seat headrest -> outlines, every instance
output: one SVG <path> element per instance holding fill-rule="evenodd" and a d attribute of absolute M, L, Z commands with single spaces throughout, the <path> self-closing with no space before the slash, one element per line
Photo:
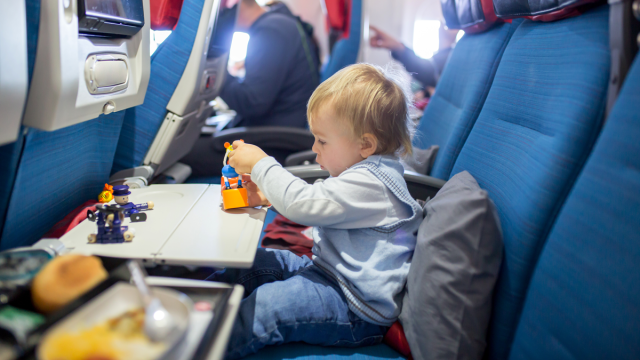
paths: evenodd
<path fill-rule="evenodd" d="M 344 31 L 346 26 L 347 17 L 346 16 L 346 7 L 345 0 L 326 0 L 324 1 L 326 12 L 327 20 L 327 24 L 329 28 L 337 30 Z"/>
<path fill-rule="evenodd" d="M 486 30 L 499 20 L 494 11 L 492 0 L 440 0 L 445 21 L 448 28 L 453 29 L 459 29 L 463 30 L 467 33 L 477 33 Z"/>
<path fill-rule="evenodd" d="M 580 15 L 591 7 L 602 0 L 556 0 L 552 1 L 544 0 L 493 0 L 496 15 L 500 18 L 506 19 L 519 18 L 526 18 L 535 21 L 549 22 Z"/>
<path fill-rule="evenodd" d="M 150 19 L 151 23 L 150 26 L 152 30 L 174 30 L 180 16 L 182 5 L 184 0 L 150 0 Z"/>
<path fill-rule="evenodd" d="M 327 26 L 330 32 L 332 31 L 340 34 L 340 38 L 348 38 L 350 33 L 351 14 L 352 4 L 352 0 L 324 0 L 324 6 L 326 10 L 327 21 Z"/>

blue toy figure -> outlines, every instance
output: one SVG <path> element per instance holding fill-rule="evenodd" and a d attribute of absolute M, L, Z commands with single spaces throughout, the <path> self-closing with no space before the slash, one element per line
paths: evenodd
<path fill-rule="evenodd" d="M 113 187 L 113 195 L 115 202 L 123 208 L 125 217 L 130 217 L 132 223 L 133 222 L 146 221 L 147 215 L 139 212 L 142 210 L 153 209 L 154 203 L 150 201 L 146 203 L 138 204 L 134 204 L 130 202 L 128 197 L 131 193 L 127 185 L 119 185 Z"/>
<path fill-rule="evenodd" d="M 95 207 L 99 210 L 97 214 L 88 209 L 87 218 L 91 221 L 96 221 L 98 230 L 96 234 L 89 234 L 88 239 L 89 243 L 100 243 L 104 244 L 111 243 L 120 243 L 132 241 L 135 233 L 134 229 L 127 226 L 122 226 L 122 221 L 124 218 L 125 209 L 118 205 L 98 205 Z"/>
<path fill-rule="evenodd" d="M 233 147 L 230 143 L 226 142 L 224 145 L 226 149 L 226 152 L 223 161 L 222 175 L 226 190 L 230 190 L 231 188 L 228 178 L 237 178 L 237 189 L 242 188 L 242 176 L 236 172 L 234 168 L 227 164 L 227 160 L 230 152 L 233 151 Z M 242 139 L 238 141 L 244 142 Z"/>

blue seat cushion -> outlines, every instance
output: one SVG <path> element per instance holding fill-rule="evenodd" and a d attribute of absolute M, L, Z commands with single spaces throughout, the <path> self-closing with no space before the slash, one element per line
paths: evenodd
<path fill-rule="evenodd" d="M 151 59 L 150 78 L 143 104 L 126 110 L 125 118 L 118 143 L 116 155 L 113 165 L 112 173 L 142 165 L 145 156 L 155 138 L 158 131 L 167 113 L 167 106 L 181 78 L 190 56 L 197 32 L 205 0 L 184 0 L 178 24 L 176 28 L 171 34 L 156 50 Z"/>
<path fill-rule="evenodd" d="M 22 246 L 29 246 L 38 240 L 57 222 L 75 208 L 87 200 L 96 198 L 108 180 L 117 141 L 122 124 L 124 112 L 120 111 L 52 132 L 30 129 L 24 140 L 24 146 L 8 208 L 0 245 L 1 250 Z"/>
<path fill-rule="evenodd" d="M 517 359 L 640 359 L 640 210 L 640 107 L 640 57 L 636 60 L 593 152 L 562 210 L 545 246 L 532 279 L 510 358 Z"/>
<path fill-rule="evenodd" d="M 255 354 L 244 358 L 247 360 L 274 360 L 278 359 L 321 360 L 319 359 L 334 360 L 346 359 L 355 360 L 371 360 L 394 359 L 405 359 L 402 356 L 387 346 L 382 344 L 371 346 L 352 349 L 353 348 L 324 347 L 304 344 L 302 343 L 293 343 L 284 345 L 267 347 Z"/>
<path fill-rule="evenodd" d="M 610 64 L 608 20 L 608 8 L 605 4 L 580 16 L 551 23 L 537 23 L 526 19 L 517 29 L 506 48 L 483 108 L 453 168 L 453 174 L 467 169 L 495 202 L 502 226 L 504 239 L 504 258 L 495 294 L 488 348 L 490 359 L 507 359 L 530 279 L 540 251 L 559 209 L 583 165 L 600 130 L 605 106 Z"/>
<path fill-rule="evenodd" d="M 0 147 L 0 239 L 2 234 L 10 199 L 15 179 L 24 141 L 23 129 L 21 129 L 15 142 L 1 146 Z"/>
<path fill-rule="evenodd" d="M 450 177 L 452 167 L 470 132 L 483 106 L 507 43 L 522 20 L 516 20 L 512 23 L 507 23 L 499 25 L 486 32 L 473 35 L 466 35 L 459 41 L 451 55 L 440 79 L 435 93 L 427 106 L 420 122 L 413 142 L 416 147 L 426 149 L 433 145 L 439 145 L 440 147 L 432 169 L 430 175 L 445 180 Z"/>

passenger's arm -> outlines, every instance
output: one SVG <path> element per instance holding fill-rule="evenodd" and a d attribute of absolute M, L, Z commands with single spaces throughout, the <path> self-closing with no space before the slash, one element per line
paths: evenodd
<path fill-rule="evenodd" d="M 411 73 L 413 77 L 421 82 L 425 86 L 430 86 L 435 87 L 439 72 L 431 60 L 421 58 L 416 55 L 413 50 L 405 47 L 401 50 L 391 52 L 393 58 L 399 61 L 403 64 L 407 71 Z"/>
<path fill-rule="evenodd" d="M 410 49 L 393 37 L 374 26 L 370 26 L 371 33 L 370 40 L 370 45 L 375 48 L 384 48 L 390 50 L 393 58 L 401 62 L 405 67 L 408 72 L 412 73 L 413 77 L 422 82 L 424 86 L 435 86 L 437 82 L 437 78 L 439 73 L 431 61 L 419 57 Z"/>
<path fill-rule="evenodd" d="M 252 35 L 249 41 L 245 63 L 246 75 L 242 81 L 234 77 L 229 77 L 225 83 L 220 95 L 225 102 L 243 118 L 261 116 L 268 113 L 276 99 L 287 75 L 287 70 L 290 66 L 291 58 L 290 44 L 286 44 L 286 39 L 274 29 L 260 29 L 262 30 Z"/>
<path fill-rule="evenodd" d="M 295 222 L 309 226 L 330 226 L 336 228 L 358 228 L 371 227 L 383 224 L 387 214 L 387 200 L 384 185 L 365 169 L 346 172 L 335 178 L 330 178 L 312 185 L 293 175 L 286 170 L 270 156 L 259 161 L 253 168 L 251 177 L 269 201 L 282 215 Z"/>

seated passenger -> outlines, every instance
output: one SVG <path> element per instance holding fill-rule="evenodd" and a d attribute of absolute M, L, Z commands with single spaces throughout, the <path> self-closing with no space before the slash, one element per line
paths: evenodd
<path fill-rule="evenodd" d="M 398 155 L 411 153 L 410 127 L 408 95 L 392 76 L 371 65 L 357 63 L 340 71 L 319 86 L 310 99 L 308 110 L 309 125 L 316 139 L 313 149 L 317 154 L 317 162 L 330 173 L 331 177 L 321 182 L 311 185 L 290 173 L 258 147 L 236 141 L 230 156 L 230 164 L 239 173 L 251 173 L 251 179 L 246 182 L 247 190 L 260 199 L 256 203 L 270 203 L 288 219 L 313 227 L 313 259 L 284 250 L 258 249 L 252 269 L 227 269 L 215 273 L 208 279 L 243 284 L 246 293 L 230 338 L 227 358 L 240 358 L 265 346 L 297 341 L 328 346 L 362 346 L 378 343 L 400 313 L 405 284 L 416 242 L 415 234 L 422 220 L 422 209 L 408 192 Z"/>
<path fill-rule="evenodd" d="M 293 15 L 284 4 L 275 4 L 271 11 L 258 5 L 255 0 L 240 0 L 235 30 L 248 32 L 250 36 L 244 66 L 246 72 L 244 78 L 240 79 L 227 74 L 220 96 L 230 108 L 236 111 L 237 115 L 227 127 L 248 126 L 282 126 L 302 128 L 307 127 L 306 106 L 309 98 L 318 84 L 319 74 L 319 50 L 312 38 L 313 28 Z M 191 152 L 180 161 L 191 166 L 194 176 L 208 176 L 219 175 L 224 152 L 216 153 L 211 146 L 211 137 L 205 136 L 200 138 Z"/>
<path fill-rule="evenodd" d="M 392 57 L 402 63 L 405 67 L 407 71 L 411 73 L 414 78 L 422 83 L 427 89 L 435 87 L 452 51 L 456 41 L 458 30 L 449 30 L 442 26 L 440 27 L 439 36 L 439 51 L 427 60 L 417 56 L 414 51 L 405 46 L 405 45 L 388 34 L 373 26 L 369 28 L 376 34 L 371 36 L 370 41 L 370 45 L 375 48 L 382 48 L 390 50 Z"/>

